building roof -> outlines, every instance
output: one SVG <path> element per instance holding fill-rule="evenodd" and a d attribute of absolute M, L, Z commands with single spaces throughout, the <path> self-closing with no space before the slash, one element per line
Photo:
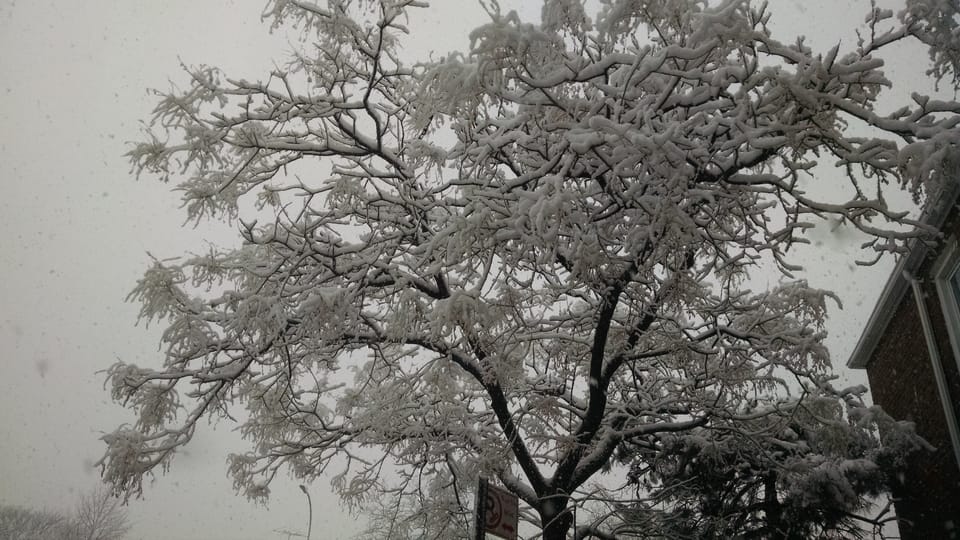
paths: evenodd
<path fill-rule="evenodd" d="M 888 279 L 860 337 L 854 349 L 846 363 L 849 368 L 865 369 L 877 345 L 887 328 L 909 285 L 906 275 L 916 273 L 929 249 L 926 243 L 916 240 L 911 245 L 907 254 L 901 257 Z M 922 222 L 940 229 L 943 225 L 960 192 L 960 183 L 954 182 L 942 191 L 940 196 L 931 202 L 924 211 L 921 217 Z"/>

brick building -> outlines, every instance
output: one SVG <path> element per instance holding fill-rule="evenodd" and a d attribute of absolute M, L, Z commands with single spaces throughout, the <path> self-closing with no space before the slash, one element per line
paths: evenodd
<path fill-rule="evenodd" d="M 895 418 L 915 422 L 918 433 L 936 448 L 934 452 L 920 452 L 913 456 L 902 484 L 893 494 L 903 540 L 960 539 L 960 364 L 960 213 L 955 192 L 929 208 L 924 217 L 926 223 L 939 227 L 944 234 L 942 242 L 935 246 L 916 244 L 909 255 L 900 260 L 888 281 L 860 339 L 847 364 L 852 368 L 866 369 L 874 401 Z"/>

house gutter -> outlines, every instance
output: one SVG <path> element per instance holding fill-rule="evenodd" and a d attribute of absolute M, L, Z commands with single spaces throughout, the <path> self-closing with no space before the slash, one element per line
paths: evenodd
<path fill-rule="evenodd" d="M 910 284 L 920 317 L 930 361 L 936 382 L 939 397 L 944 413 L 952 445 L 954 456 L 958 469 L 960 469 L 960 430 L 955 416 L 941 359 L 927 308 L 923 298 L 923 292 L 918 281 L 911 273 L 904 271 L 902 275 L 905 281 Z"/>
<path fill-rule="evenodd" d="M 912 274 L 918 270 L 927 252 L 924 246 L 913 243 L 907 255 L 899 260 L 890 275 L 856 345 L 846 364 L 850 369 L 865 369 L 898 308 L 898 306 L 909 285 L 903 275 Z"/>

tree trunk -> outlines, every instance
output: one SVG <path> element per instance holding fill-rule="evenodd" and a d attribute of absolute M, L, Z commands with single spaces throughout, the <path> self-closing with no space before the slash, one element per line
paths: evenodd
<path fill-rule="evenodd" d="M 786 540 L 788 537 L 784 528 L 782 518 L 782 513 L 776 490 L 776 483 L 777 477 L 776 473 L 772 473 L 764 477 L 764 510 L 766 523 L 769 534 L 769 538 L 773 540 Z"/>
<path fill-rule="evenodd" d="M 542 504 L 539 512 L 541 519 L 541 523 L 543 531 L 543 540 L 567 540 L 567 536 L 573 522 L 573 518 L 572 513 L 567 510 L 568 500 L 564 494 L 557 494 L 552 497 L 545 500 Z"/>

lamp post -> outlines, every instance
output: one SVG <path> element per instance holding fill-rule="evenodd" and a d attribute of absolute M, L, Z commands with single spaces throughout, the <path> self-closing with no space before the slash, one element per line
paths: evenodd
<path fill-rule="evenodd" d="M 307 540 L 311 540 L 310 539 L 312 528 L 312 501 L 309 493 L 305 485 L 301 484 L 299 486 L 302 492 L 306 495 L 308 502 L 309 518 L 308 525 Z"/>

